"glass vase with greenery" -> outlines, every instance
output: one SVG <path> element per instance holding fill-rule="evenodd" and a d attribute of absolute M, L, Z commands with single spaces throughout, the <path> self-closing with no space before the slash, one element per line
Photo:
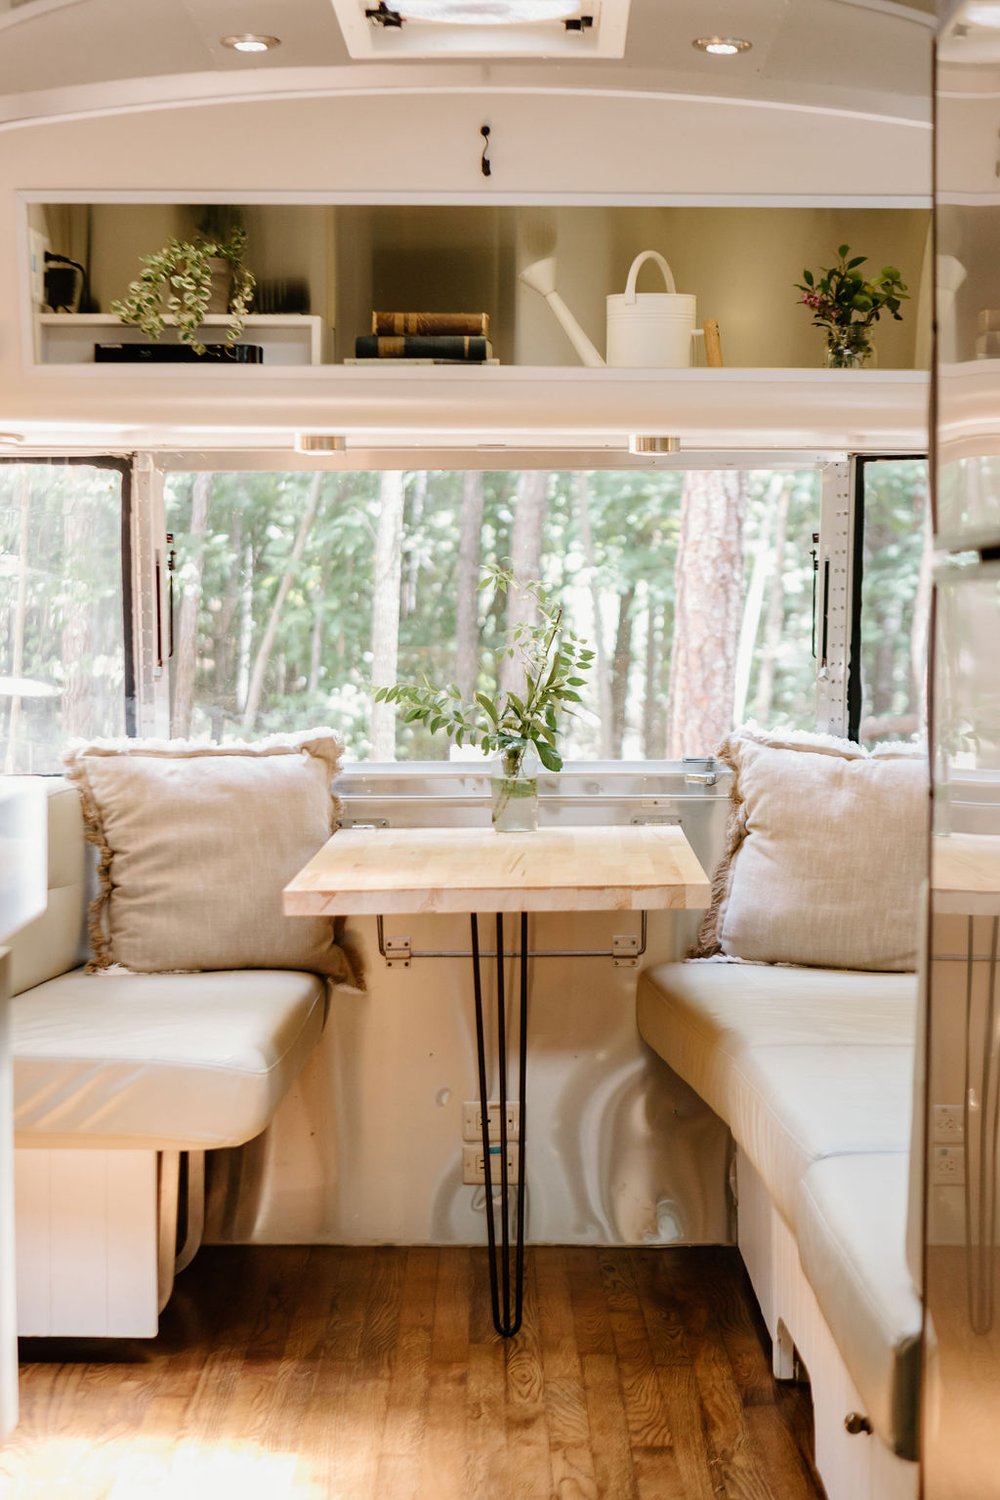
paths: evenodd
<path fill-rule="evenodd" d="M 111 312 L 123 322 L 137 326 L 152 339 L 160 338 L 168 317 L 175 322 L 180 342 L 190 345 L 198 355 L 204 355 L 207 347 L 199 336 L 210 309 L 213 287 L 214 262 L 223 262 L 229 278 L 227 303 L 228 323 L 222 331 L 224 344 L 231 346 L 243 333 L 255 285 L 255 278 L 243 262 L 247 231 L 235 224 L 225 238 L 199 237 L 192 241 L 170 238 L 160 251 L 142 258 L 143 269 L 139 277 L 130 283 L 126 297 L 111 303 Z"/>
<path fill-rule="evenodd" d="M 887 266 L 868 280 L 860 269 L 868 257 L 860 256 L 850 257 L 850 245 L 839 245 L 837 265 L 814 272 L 803 270 L 803 282 L 794 285 L 803 293 L 799 301 L 813 312 L 813 325 L 824 329 L 827 341 L 826 362 L 830 368 L 859 368 L 870 362 L 873 354 L 871 329 L 885 311 L 897 321 L 901 320 L 900 305 L 908 296 L 908 289 L 895 266 Z"/>
<path fill-rule="evenodd" d="M 500 773 L 492 779 L 494 827 L 501 831 L 523 831 L 537 827 L 537 778 L 527 773 L 534 757 L 546 771 L 559 772 L 563 763 L 557 746 L 561 718 L 582 702 L 578 689 L 586 683 L 584 675 L 592 666 L 594 654 L 578 636 L 564 627 L 562 606 L 550 600 L 539 583 L 518 584 L 511 568 L 495 567 L 484 570 L 483 588 L 493 587 L 503 595 L 516 588 L 532 602 L 532 619 L 511 625 L 497 662 L 499 678 L 504 660 L 512 662 L 518 688 L 506 687 L 492 696 L 483 690 L 475 693 L 472 703 L 464 701 L 456 684 L 436 687 L 426 679 L 421 683 L 400 683 L 375 689 L 375 701 L 400 705 L 405 723 L 423 723 L 431 733 L 443 732 L 458 745 L 470 744 L 501 757 Z"/>

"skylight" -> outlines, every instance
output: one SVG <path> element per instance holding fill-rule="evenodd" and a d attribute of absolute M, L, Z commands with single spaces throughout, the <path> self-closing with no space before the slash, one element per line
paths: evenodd
<path fill-rule="evenodd" d="M 482 26 L 540 23 L 581 17 L 581 0 L 385 0 L 386 7 L 400 15 L 405 22 Z"/>
<path fill-rule="evenodd" d="M 624 56 L 630 0 L 331 0 L 351 56 L 360 59 L 377 59 L 535 57 L 570 59 Z"/>

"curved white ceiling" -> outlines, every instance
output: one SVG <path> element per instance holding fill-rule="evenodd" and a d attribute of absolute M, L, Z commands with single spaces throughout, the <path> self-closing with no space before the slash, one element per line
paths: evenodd
<path fill-rule="evenodd" d="M 152 101 L 294 92 L 297 87 L 338 89 L 399 84 L 416 88 L 557 85 L 562 88 L 684 92 L 769 100 L 922 119 L 928 117 L 930 38 L 926 0 L 903 5 L 887 0 L 632 0 L 624 57 L 583 61 L 481 59 L 361 62 L 350 59 L 331 0 L 54 0 L 0 0 L 0 118 L 11 119 L 134 106 Z M 754 49 L 734 58 L 709 57 L 691 47 L 693 38 L 707 33 L 747 36 Z M 264 56 L 242 57 L 221 45 L 221 38 L 241 31 L 280 35 L 282 47 Z"/>

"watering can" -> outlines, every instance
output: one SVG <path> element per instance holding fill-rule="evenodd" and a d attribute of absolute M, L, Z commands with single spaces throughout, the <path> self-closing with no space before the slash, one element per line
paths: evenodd
<path fill-rule="evenodd" d="M 696 296 L 677 293 L 671 268 L 659 252 L 648 250 L 637 255 L 630 268 L 624 293 L 607 296 L 607 360 L 603 359 L 556 290 L 556 261 L 553 256 L 533 263 L 520 272 L 519 279 L 545 298 L 585 366 L 597 367 L 682 368 L 691 365 L 692 338 L 702 333 L 695 327 Z M 653 260 L 660 268 L 667 288 L 666 292 L 640 293 L 635 290 L 639 270 L 646 260 Z"/>

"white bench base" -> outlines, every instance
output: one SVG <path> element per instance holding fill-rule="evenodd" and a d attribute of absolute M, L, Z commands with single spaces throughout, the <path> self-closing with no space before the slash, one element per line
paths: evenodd
<path fill-rule="evenodd" d="M 918 1492 L 918 1465 L 898 1458 L 877 1436 L 847 1433 L 843 1421 L 849 1412 L 864 1413 L 864 1407 L 802 1269 L 795 1239 L 773 1205 L 759 1175 L 742 1152 L 737 1152 L 738 1244 L 773 1344 L 773 1372 L 778 1379 L 792 1378 L 795 1346 L 809 1373 L 815 1417 L 816 1466 L 829 1500 L 916 1500 Z"/>
<path fill-rule="evenodd" d="M 153 1151 L 69 1149 L 65 1150 L 23 1149 L 15 1151 L 15 1193 L 17 1324 L 20 1336 L 155 1337 L 161 1303 L 159 1155 Z M 173 1153 L 174 1207 L 172 1233 L 176 1232 L 176 1157 Z"/>

